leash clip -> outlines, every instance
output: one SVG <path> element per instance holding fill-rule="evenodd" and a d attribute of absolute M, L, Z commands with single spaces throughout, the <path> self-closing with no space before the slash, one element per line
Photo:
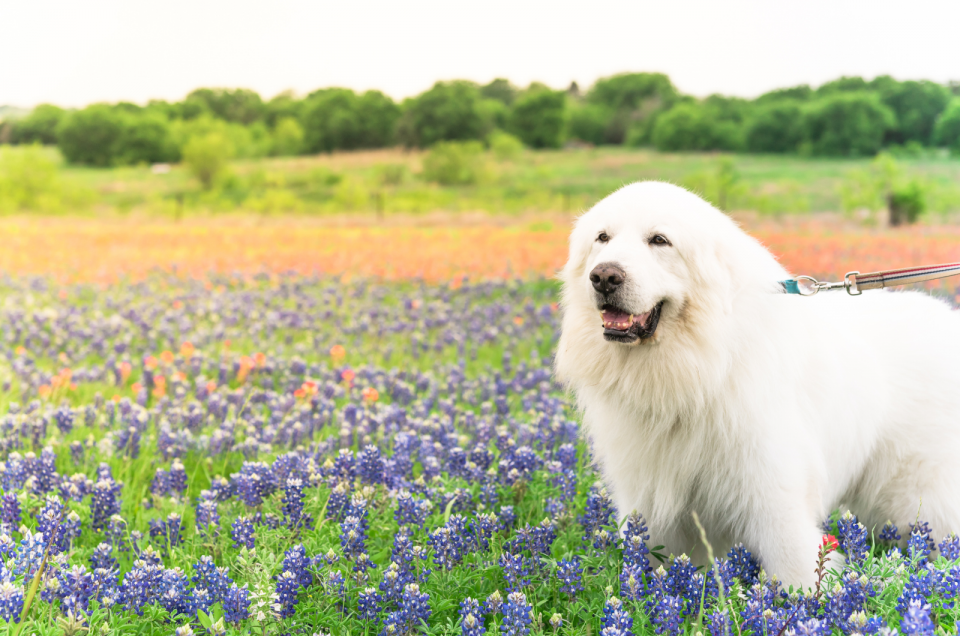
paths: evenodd
<path fill-rule="evenodd" d="M 854 296 L 862 295 L 862 290 L 858 290 L 856 277 L 860 274 L 859 270 L 846 273 L 842 282 L 821 282 L 810 276 L 802 275 L 795 277 L 797 284 L 797 293 L 802 296 L 814 296 L 820 291 L 827 291 L 839 289 L 845 289 L 849 295 Z M 806 284 L 800 284 L 802 280 Z"/>

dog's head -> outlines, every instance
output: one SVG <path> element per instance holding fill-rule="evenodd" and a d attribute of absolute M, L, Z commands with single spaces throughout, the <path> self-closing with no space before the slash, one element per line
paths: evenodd
<path fill-rule="evenodd" d="M 744 233 L 724 214 L 699 197 L 679 187 L 659 182 L 640 182 L 616 191 L 579 218 L 570 238 L 569 259 L 561 275 L 564 285 L 565 333 L 571 322 L 580 322 L 579 337 L 584 337 L 582 325 L 589 322 L 592 340 L 604 339 L 609 347 L 664 343 L 697 329 L 702 336 L 705 330 L 717 331 L 727 324 L 736 296 L 745 288 L 761 287 L 770 292 L 785 273 L 765 249 Z"/>

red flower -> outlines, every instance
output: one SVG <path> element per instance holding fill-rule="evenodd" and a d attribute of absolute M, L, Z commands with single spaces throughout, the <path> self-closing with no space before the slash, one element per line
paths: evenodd
<path fill-rule="evenodd" d="M 822 549 L 827 553 L 837 550 L 839 548 L 839 544 L 837 539 L 834 535 L 830 534 L 825 534 L 822 538 Z"/>

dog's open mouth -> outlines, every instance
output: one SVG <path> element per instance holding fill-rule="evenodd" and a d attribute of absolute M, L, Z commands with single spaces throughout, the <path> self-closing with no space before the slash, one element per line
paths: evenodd
<path fill-rule="evenodd" d="M 663 303 L 662 301 L 651 310 L 641 314 L 632 314 L 612 305 L 604 305 L 600 311 L 604 333 L 604 338 L 609 341 L 624 343 L 631 343 L 652 337 L 657 328 Z"/>

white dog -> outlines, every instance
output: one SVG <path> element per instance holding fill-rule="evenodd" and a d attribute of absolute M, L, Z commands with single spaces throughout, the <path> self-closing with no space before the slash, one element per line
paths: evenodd
<path fill-rule="evenodd" d="M 559 378 L 575 391 L 593 450 L 621 517 L 636 509 L 647 517 L 653 543 L 704 561 L 691 513 L 697 511 L 715 551 L 741 541 L 758 556 L 766 571 L 789 583 L 811 586 L 824 516 L 836 508 L 849 509 L 871 530 L 891 520 L 905 530 L 920 515 L 940 536 L 960 529 L 960 400 L 960 320 L 946 304 L 924 294 L 869 290 L 856 298 L 839 291 L 806 298 L 784 294 L 778 282 L 791 277 L 773 256 L 725 215 L 695 195 L 665 182 L 640 182 L 612 194 L 578 219 L 570 239 L 569 259 L 562 273 L 564 314 L 556 366 Z"/>

